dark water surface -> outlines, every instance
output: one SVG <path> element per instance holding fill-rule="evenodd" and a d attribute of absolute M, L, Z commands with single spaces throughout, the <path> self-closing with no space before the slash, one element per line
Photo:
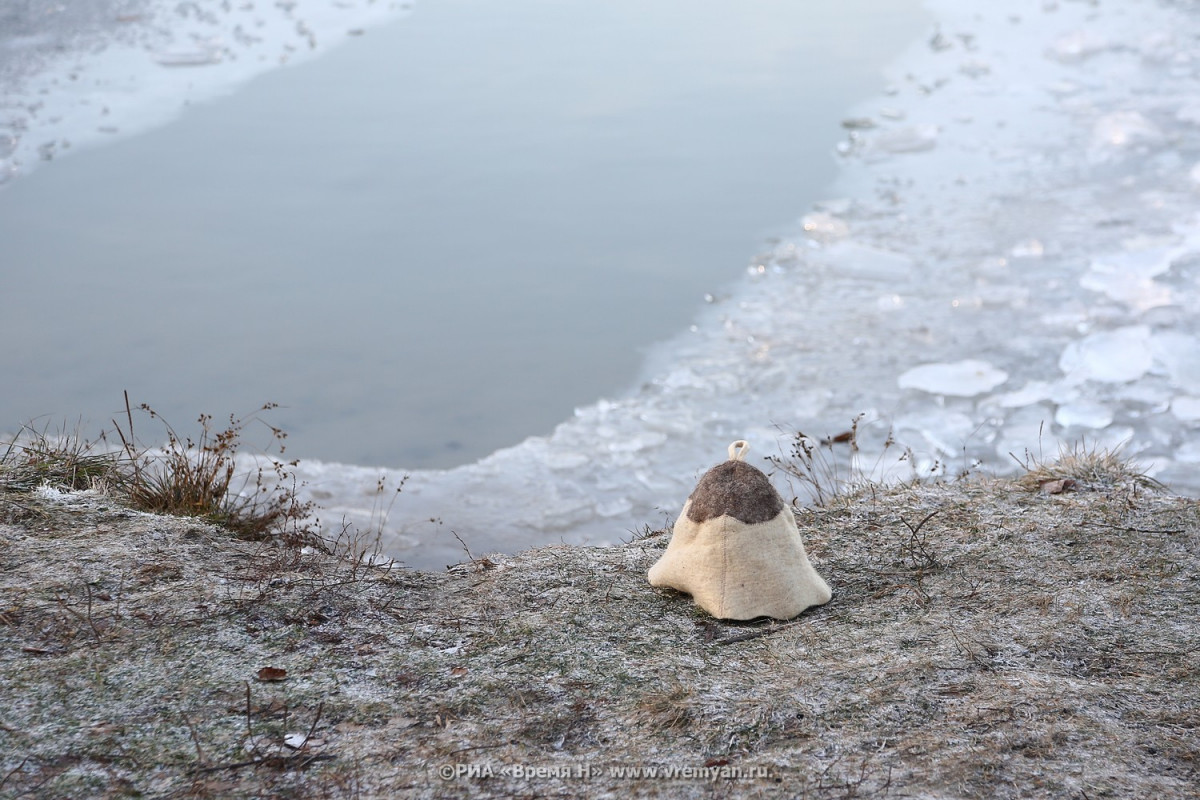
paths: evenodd
<path fill-rule="evenodd" d="M 832 151 L 847 107 L 880 88 L 879 68 L 924 28 L 915 2 L 565 2 L 420 2 L 409 17 L 375 29 L 310 62 L 268 73 L 156 130 L 52 162 L 0 190 L 0 429 L 45 415 L 104 424 L 120 406 L 123 388 L 183 428 L 202 410 L 219 415 L 277 400 L 294 456 L 411 468 L 453 466 L 549 430 L 579 406 L 621 392 L 637 375 L 642 348 L 686 327 L 704 297 L 736 277 L 766 237 L 822 198 L 837 166 Z"/>

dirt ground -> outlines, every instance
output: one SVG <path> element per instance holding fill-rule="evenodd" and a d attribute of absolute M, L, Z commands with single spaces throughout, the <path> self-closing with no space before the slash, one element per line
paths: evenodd
<path fill-rule="evenodd" d="M 1061 484 L 968 479 L 944 484 L 889 488 L 873 486 L 796 515 L 813 563 L 834 589 L 833 601 L 788 623 L 727 623 L 710 619 L 682 594 L 650 588 L 645 572 L 666 546 L 670 532 L 651 532 L 613 548 L 554 547 L 473 559 L 438 574 L 366 565 L 319 552 L 243 541 L 195 520 L 135 513 L 96 493 L 0 492 L 0 797 L 129 797 L 326 798 L 675 797 L 1168 798 L 1200 795 L 1200 504 L 1126 482 Z"/>

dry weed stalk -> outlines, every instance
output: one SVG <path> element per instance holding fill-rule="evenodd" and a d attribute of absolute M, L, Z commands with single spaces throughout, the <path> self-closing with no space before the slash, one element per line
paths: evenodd
<path fill-rule="evenodd" d="M 888 471 L 885 467 L 885 459 L 892 448 L 899 446 L 890 427 L 877 457 L 868 469 L 863 467 L 859 435 L 865 414 L 860 413 L 852 419 L 849 429 L 818 440 L 799 431 L 791 435 L 791 451 L 786 455 L 768 455 L 767 460 L 777 469 L 797 480 L 816 506 L 827 507 L 836 499 L 851 494 L 857 489 L 886 479 Z M 911 449 L 905 446 L 896 463 L 908 463 L 913 481 L 917 478 L 915 463 Z M 844 446 L 848 449 L 846 455 L 838 455 L 834 446 Z"/>
<path fill-rule="evenodd" d="M 270 457 L 268 468 L 260 465 L 249 474 L 237 475 L 235 463 L 246 426 L 257 421 L 268 429 L 282 457 L 287 433 L 258 416 L 279 406 L 268 402 L 255 412 L 240 419 L 231 413 L 227 427 L 215 431 L 211 414 L 199 415 L 200 434 L 197 439 L 180 435 L 147 404 L 140 404 L 138 409 L 164 425 L 168 442 L 156 451 L 141 445 L 135 434 L 132 406 L 125 392 L 126 426 L 113 421 L 127 467 L 119 472 L 118 488 L 136 508 L 153 512 L 200 517 L 231 530 L 243 538 L 255 540 L 279 536 L 298 544 L 317 540 L 305 522 L 313 512 L 313 505 L 296 499 L 296 480 L 291 470 L 299 463 Z"/>

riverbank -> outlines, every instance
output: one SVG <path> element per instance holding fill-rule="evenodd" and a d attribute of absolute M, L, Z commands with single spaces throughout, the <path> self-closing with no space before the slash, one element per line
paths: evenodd
<path fill-rule="evenodd" d="M 787 624 L 729 624 L 708 618 L 685 596 L 649 588 L 644 573 L 666 546 L 669 533 L 650 530 L 615 548 L 552 546 L 504 556 L 476 553 L 441 574 L 365 564 L 309 550 L 237 541 L 224 531 L 193 520 L 132 512 L 97 493 L 0 492 L 0 695 L 0 791 L 7 796 L 437 797 L 648 796 L 1194 797 L 1200 763 L 1200 503 L 1149 490 L 1124 468 L 1075 462 L 1023 481 L 982 479 L 890 488 L 874 485 L 796 515 L 813 563 L 834 589 L 833 601 Z"/>

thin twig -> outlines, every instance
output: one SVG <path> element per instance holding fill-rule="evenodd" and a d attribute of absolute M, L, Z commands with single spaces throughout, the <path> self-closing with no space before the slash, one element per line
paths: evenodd
<path fill-rule="evenodd" d="M 715 640 L 714 643 L 718 645 L 725 645 L 747 641 L 767 635 L 788 627 L 798 624 L 802 620 L 792 620 L 794 621 L 776 624 L 750 631 L 750 632 Z"/>
<path fill-rule="evenodd" d="M 323 709 L 323 700 L 318 706 L 315 717 L 309 730 L 304 739 L 296 750 L 302 750 L 307 744 L 315 731 L 321 717 Z"/>
<path fill-rule="evenodd" d="M 469 561 L 474 563 L 476 560 L 471 553 L 466 543 L 458 533 L 452 529 L 451 534 L 458 540 L 466 554 Z"/>
<path fill-rule="evenodd" d="M 203 764 L 207 761 L 204 755 L 197 732 L 186 712 L 181 710 L 180 713 L 188 729 L 197 751 L 198 761 Z"/>
<path fill-rule="evenodd" d="M 4 784 L 15 774 L 22 769 L 29 760 L 28 755 L 15 767 L 6 774 L 0 781 L 0 788 L 3 788 Z"/>
<path fill-rule="evenodd" d="M 1125 531 L 1125 532 L 1155 534 L 1182 534 L 1186 531 L 1182 529 L 1147 529 L 1089 521 L 1084 520 L 1081 524 L 1088 526 L 1106 528 Z"/>

